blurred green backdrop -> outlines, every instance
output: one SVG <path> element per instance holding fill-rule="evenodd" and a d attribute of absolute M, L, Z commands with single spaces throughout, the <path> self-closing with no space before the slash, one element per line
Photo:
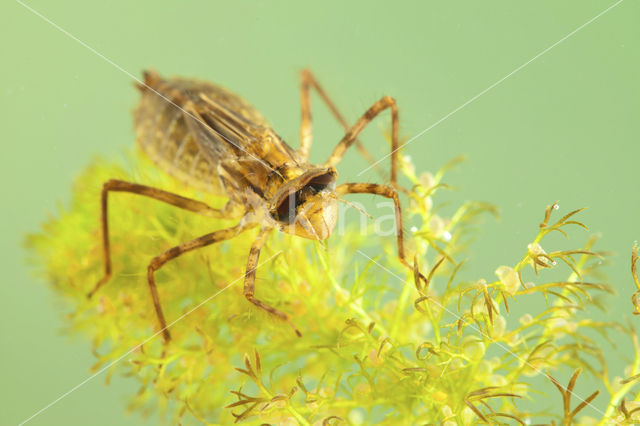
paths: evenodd
<path fill-rule="evenodd" d="M 72 39 L 18 2 L 6 1 L 0 7 L 2 35 L 2 157 L 1 253 L 3 280 L 1 287 L 0 424 L 17 424 L 87 378 L 93 361 L 87 340 L 60 335 L 64 310 L 47 287 L 26 266 L 21 240 L 68 199 L 72 179 L 96 155 L 118 159 L 123 149 L 133 147 L 131 112 L 138 96 L 126 71 L 138 76 L 143 68 L 215 81 L 234 90 L 258 107 L 287 141 L 296 146 L 299 122 L 298 70 L 309 66 L 351 122 L 383 94 L 396 97 L 400 110 L 402 135 L 408 138 L 424 130 L 610 6 L 614 1 L 553 1 L 303 2 L 283 1 L 97 2 L 26 0 L 27 4 L 78 39 Z M 640 238 L 638 180 L 640 115 L 640 3 L 626 0 L 412 142 L 405 150 L 422 169 L 434 170 L 461 153 L 470 159 L 445 179 L 459 190 L 446 196 L 457 203 L 466 199 L 486 200 L 501 207 L 502 221 L 487 223 L 474 247 L 468 275 L 492 277 L 496 265 L 514 263 L 534 235 L 545 206 L 559 199 L 563 212 L 587 205 L 583 218 L 592 230 L 603 232 L 599 248 L 615 252 L 605 270 L 619 294 L 608 302 L 609 318 L 631 317 L 629 257 L 633 240 Z M 126 396 L 136 391 L 136 381 L 116 378 L 108 387 L 100 375 L 37 417 L 29 424 L 143 424 L 140 416 L 124 414 Z M 318 99 L 314 98 L 315 161 L 324 160 L 342 134 Z M 377 181 L 374 172 L 356 177 L 367 164 L 353 151 L 340 168 L 341 180 Z M 388 151 L 379 130 L 388 124 L 382 120 L 364 135 L 371 151 L 379 158 Z"/>

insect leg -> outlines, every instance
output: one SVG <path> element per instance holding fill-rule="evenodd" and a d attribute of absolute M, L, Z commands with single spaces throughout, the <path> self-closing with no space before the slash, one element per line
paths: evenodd
<path fill-rule="evenodd" d="M 396 190 L 389 186 L 379 184 L 363 183 L 346 183 L 336 187 L 336 192 L 338 196 L 346 194 L 364 193 L 368 193 L 385 197 L 393 200 L 394 204 L 396 225 L 397 243 L 398 257 L 401 263 L 419 276 L 425 286 L 428 284 L 426 277 L 418 271 L 416 271 L 414 265 L 408 262 L 406 258 L 404 243 L 403 232 L 402 214 L 400 202 L 398 194 Z"/>
<path fill-rule="evenodd" d="M 313 80 L 313 78 L 307 70 L 303 70 L 301 74 L 300 91 L 301 111 L 300 142 L 297 152 L 302 158 L 306 160 L 308 159 L 313 137 L 312 130 L 310 88 Z"/>
<path fill-rule="evenodd" d="M 101 217 L 102 241 L 105 264 L 104 275 L 87 295 L 90 299 L 99 288 L 109 280 L 111 276 L 111 263 L 108 220 L 108 194 L 110 191 L 117 192 L 129 192 L 149 197 L 205 216 L 218 218 L 227 217 L 225 214 L 225 208 L 221 209 L 214 209 L 199 201 L 183 197 L 179 195 L 148 186 L 113 179 L 104 183 L 101 195 Z"/>
<path fill-rule="evenodd" d="M 320 85 L 311 71 L 307 69 L 301 71 L 300 77 L 301 83 L 301 99 L 302 119 L 300 131 L 300 146 L 297 151 L 304 159 L 308 159 L 310 149 L 312 141 L 312 130 L 310 90 L 314 88 L 337 121 L 338 121 L 345 131 L 349 129 L 349 125 L 321 85 Z M 359 152 L 370 164 L 374 164 L 375 160 L 362 143 L 356 139 L 355 144 L 356 148 Z M 385 172 L 375 163 L 374 168 L 381 177 L 385 178 Z"/>
<path fill-rule="evenodd" d="M 291 321 L 288 314 L 278 310 L 259 300 L 254 297 L 255 287 L 255 273 L 261 249 L 271 229 L 262 229 L 256 240 L 251 247 L 248 259 L 245 277 L 244 288 L 244 294 L 248 301 L 256 306 L 281 319 L 288 322 L 294 330 L 297 336 L 301 338 L 301 333 Z"/>
<path fill-rule="evenodd" d="M 368 124 L 379 114 L 386 109 L 391 108 L 391 113 L 392 132 L 391 139 L 391 182 L 392 186 L 403 191 L 407 190 L 398 185 L 397 180 L 397 160 L 398 138 L 398 126 L 399 124 L 398 111 L 395 100 L 389 96 L 385 96 L 372 105 L 356 122 L 348 131 L 336 147 L 325 164 L 328 166 L 336 166 L 342 159 L 346 151 L 355 141 L 357 137 Z"/>
<path fill-rule="evenodd" d="M 242 224 L 225 229 L 213 232 L 171 248 L 152 259 L 148 266 L 147 273 L 148 282 L 154 306 L 163 335 L 165 341 L 170 341 L 170 336 L 162 309 L 160 303 L 154 276 L 155 271 L 161 268 L 165 263 L 187 252 L 235 237 L 242 232 L 256 225 L 254 224 Z"/>

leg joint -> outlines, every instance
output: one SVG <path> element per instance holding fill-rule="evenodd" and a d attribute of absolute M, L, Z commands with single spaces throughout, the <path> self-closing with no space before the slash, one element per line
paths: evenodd
<path fill-rule="evenodd" d="M 392 97 L 387 95 L 382 98 L 382 102 L 387 105 L 395 105 L 396 103 L 396 102 L 395 98 Z"/>

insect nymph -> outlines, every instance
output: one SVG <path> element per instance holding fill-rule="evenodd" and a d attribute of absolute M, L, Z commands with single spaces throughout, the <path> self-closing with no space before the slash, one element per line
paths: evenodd
<path fill-rule="evenodd" d="M 137 141 L 143 151 L 163 170 L 186 184 L 216 195 L 228 196 L 228 203 L 221 209 L 215 209 L 202 202 L 145 185 L 117 180 L 108 180 L 103 186 L 101 198 L 102 239 L 105 261 L 105 274 L 89 294 L 90 298 L 112 275 L 108 227 L 108 193 L 113 192 L 130 192 L 149 197 L 206 216 L 218 218 L 239 218 L 238 224 L 229 228 L 215 231 L 167 250 L 151 260 L 147 270 L 148 283 L 161 330 L 166 341 L 170 339 L 153 274 L 167 262 L 189 251 L 232 238 L 249 229 L 260 226 L 260 231 L 250 250 L 244 280 L 244 294 L 248 301 L 287 322 L 300 334 L 287 315 L 256 298 L 254 294 L 255 272 L 260 251 L 271 231 L 278 230 L 311 239 L 323 240 L 329 237 L 336 223 L 338 197 L 352 193 L 369 193 L 392 199 L 395 207 L 398 254 L 400 261 L 409 268 L 414 269 L 405 258 L 400 201 L 396 189 L 402 189 L 397 183 L 398 114 L 395 101 L 387 96 L 374 103 L 350 128 L 310 72 L 305 70 L 301 75 L 302 119 L 299 148 L 295 150 L 286 144 L 270 127 L 260 113 L 240 97 L 221 87 L 196 80 L 177 78 L 164 79 L 155 72 L 146 72 L 140 85 L 141 99 L 134 113 Z M 386 109 L 390 109 L 392 126 L 391 185 L 360 183 L 346 183 L 336 186 L 337 172 L 335 168 L 349 147 L 355 143 L 359 134 L 372 119 Z M 312 140 L 310 90 L 314 88 L 347 131 L 326 162 L 320 165 L 309 164 L 308 158 Z M 416 275 L 425 280 L 418 271 Z"/>

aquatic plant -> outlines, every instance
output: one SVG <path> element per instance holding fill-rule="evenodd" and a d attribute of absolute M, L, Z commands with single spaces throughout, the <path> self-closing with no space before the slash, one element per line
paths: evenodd
<path fill-rule="evenodd" d="M 483 215 L 497 213 L 493 206 L 479 202 L 466 202 L 446 216 L 436 196 L 447 187 L 442 178 L 457 159 L 435 174 L 417 173 L 409 158 L 403 157 L 402 170 L 412 186 L 404 216 L 417 224 L 407 235 L 410 257 L 430 282 L 420 282 L 396 261 L 394 237 L 373 237 L 354 228 L 332 237 L 324 244 L 277 233 L 264 247 L 257 273 L 256 296 L 291 315 L 304 336 L 298 338 L 287 325 L 252 307 L 241 294 L 247 253 L 257 231 L 180 257 L 165 266 L 156 274 L 161 301 L 174 340 L 164 345 L 146 284 L 146 265 L 154 255 L 180 242 L 234 224 L 230 221 L 206 218 L 131 194 L 118 194 L 110 199 L 110 209 L 114 278 L 91 300 L 85 296 L 101 276 L 103 265 L 98 222 L 99 192 L 103 182 L 111 178 L 137 181 L 183 194 L 185 189 L 140 158 L 127 167 L 97 160 L 75 181 L 72 203 L 43 225 L 42 231 L 29 237 L 32 256 L 67 310 L 67 333 L 80 333 L 91 339 L 97 361 L 92 371 L 129 376 L 140 383 L 139 393 L 131 396 L 129 408 L 145 413 L 162 412 L 173 423 L 242 424 L 442 424 L 446 425 L 558 423 L 565 424 L 632 424 L 640 421 L 640 347 L 632 325 L 594 320 L 589 313 L 603 306 L 603 296 L 612 291 L 597 272 L 604 253 L 595 250 L 595 235 L 583 247 L 563 248 L 548 235 L 584 232 L 579 209 L 561 215 L 558 204 L 547 207 L 539 226 L 530 226 L 532 238 L 516 264 L 506 265 L 496 258 L 495 277 L 465 279 L 465 257 L 474 256 L 468 248 Z M 629 338 L 635 350 L 612 375 L 600 342 L 612 340 L 612 333 Z M 587 392 L 576 387 L 581 371 L 599 381 L 599 387 Z M 639 291 L 632 299 L 639 314 L 640 287 L 635 266 L 639 255 L 636 247 L 632 257 L 632 274 Z M 211 202 L 207 195 L 194 192 L 188 195 Z M 586 416 L 586 407 L 597 402 L 597 407 Z"/>

